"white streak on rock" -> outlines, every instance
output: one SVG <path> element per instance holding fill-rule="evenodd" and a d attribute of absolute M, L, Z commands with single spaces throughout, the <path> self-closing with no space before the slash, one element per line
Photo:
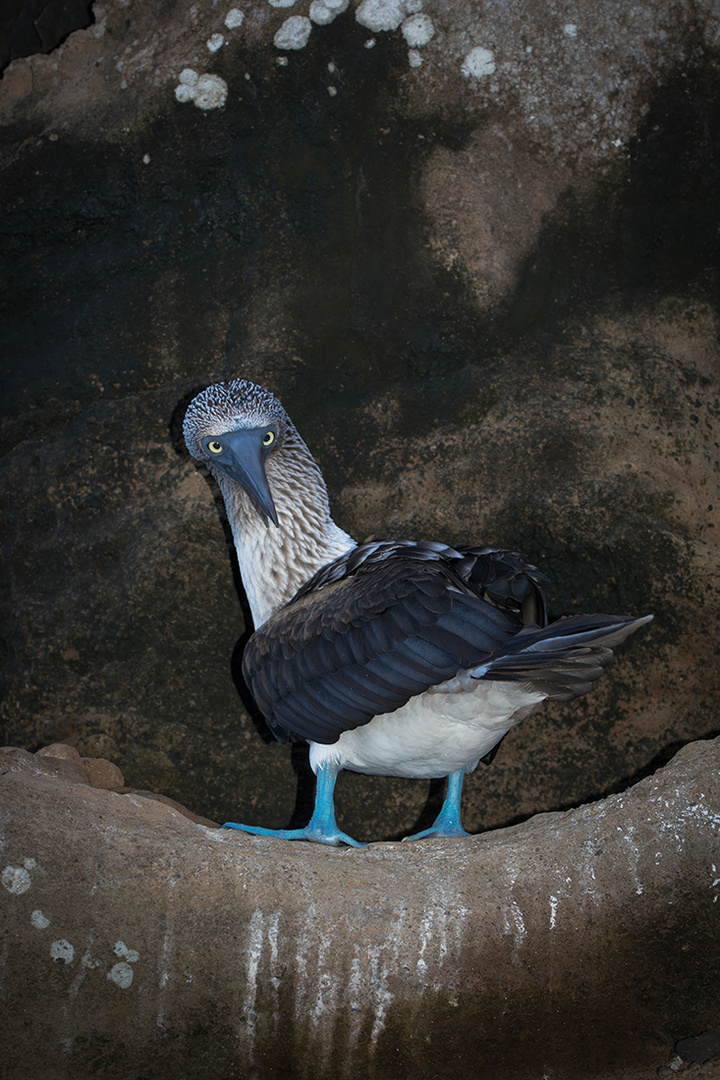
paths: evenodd
<path fill-rule="evenodd" d="M 510 908 L 516 928 L 515 939 L 515 947 L 517 948 L 524 944 L 524 940 L 527 935 L 524 919 L 522 912 L 517 902 L 513 900 L 510 904 Z"/>
<path fill-rule="evenodd" d="M 264 914 L 260 909 L 256 909 L 253 913 L 250 920 L 247 945 L 245 951 L 247 959 L 245 992 L 241 1008 L 242 1016 L 245 1022 L 244 1027 L 248 1043 L 250 1062 L 253 1063 L 255 1039 L 257 1032 L 257 1013 L 256 1009 L 258 980 L 258 971 L 262 957 L 265 920 Z"/>
<path fill-rule="evenodd" d="M 315 1000 L 310 1014 L 313 1024 L 317 1027 L 323 1014 L 332 1012 L 335 987 L 335 982 L 332 972 L 324 969 L 327 955 L 332 943 L 332 936 L 319 929 L 320 938 L 317 950 L 317 975 Z"/>
<path fill-rule="evenodd" d="M 638 870 L 638 864 L 640 855 L 638 846 L 633 837 L 635 830 L 635 826 L 628 823 L 625 830 L 623 838 L 627 843 L 629 867 L 632 878 L 635 885 L 635 890 L 637 895 L 643 894 L 643 886 L 639 879 Z"/>
<path fill-rule="evenodd" d="M 168 893 L 166 909 L 166 924 L 159 964 L 158 997 L 158 1003 L 157 1026 L 160 1033 L 165 1031 L 165 998 L 166 988 L 170 978 L 170 973 L 169 969 L 174 950 L 174 918 L 175 910 L 174 906 L 175 898 L 174 890 L 178 880 L 173 876 L 168 879 Z"/>
<path fill-rule="evenodd" d="M 428 946 L 432 938 L 432 932 L 434 917 L 434 912 L 429 908 L 425 913 L 421 926 L 421 931 L 420 948 L 416 967 L 419 975 L 424 976 L 427 972 L 428 965 L 425 959 L 425 954 Z"/>
<path fill-rule="evenodd" d="M 297 939 L 297 948 L 295 960 L 297 974 L 295 982 L 296 991 L 295 998 L 295 1018 L 297 1024 L 301 1023 L 305 1010 L 305 998 L 307 993 L 308 973 L 308 955 L 311 945 L 311 929 L 316 917 L 315 906 L 310 904 L 302 930 Z"/>
<path fill-rule="evenodd" d="M 268 917 L 268 923 L 267 936 L 270 949 L 270 985 L 273 989 L 274 996 L 273 1022 L 277 1031 L 280 1021 L 279 989 L 282 983 L 281 974 L 282 970 L 278 964 L 279 948 L 278 949 L 280 912 L 276 911 Z"/>
<path fill-rule="evenodd" d="M 381 1034 L 385 1027 L 385 1020 L 388 1010 L 395 996 L 388 988 L 388 977 L 397 970 L 398 958 L 402 945 L 402 933 L 405 916 L 405 909 L 394 912 L 393 920 L 388 929 L 385 941 L 382 945 L 373 947 L 368 950 L 370 990 L 375 1000 L 375 1016 L 371 1033 L 371 1044 L 374 1049 Z"/>
<path fill-rule="evenodd" d="M 350 975 L 347 990 L 347 998 L 351 1012 L 347 1019 L 349 1024 L 349 1046 L 352 1050 L 357 1044 L 362 1026 L 363 1014 L 361 1000 L 362 980 L 362 966 L 365 960 L 360 958 L 358 946 L 355 945 L 355 954 L 351 962 Z"/>

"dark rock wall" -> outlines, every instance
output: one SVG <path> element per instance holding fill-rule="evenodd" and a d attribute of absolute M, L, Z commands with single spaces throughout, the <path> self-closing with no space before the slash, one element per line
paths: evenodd
<path fill-rule="evenodd" d="M 337 521 L 359 536 L 406 535 L 519 546 L 550 576 L 553 614 L 589 609 L 657 614 L 653 627 L 628 645 L 590 699 L 544 711 L 510 734 L 496 762 L 467 783 L 467 825 L 476 829 L 571 805 L 621 787 L 668 758 L 678 744 L 716 731 L 718 434 L 717 251 L 717 32 L 712 8 L 666 4 L 640 18 L 618 5 L 582 8 L 570 24 L 562 12 L 427 5 L 436 33 L 413 70 L 401 30 L 374 33 L 348 12 L 314 31 L 305 50 L 278 52 L 271 39 L 287 14 L 257 2 L 215 55 L 204 44 L 224 23 L 218 10 L 112 3 L 94 6 L 94 23 L 51 54 L 13 62 L 0 82 L 3 212 L 3 349 L 4 741 L 34 749 L 60 739 L 120 764 L 130 783 L 180 798 L 203 814 L 281 825 L 305 813 L 312 786 L 303 754 L 274 744 L 236 678 L 247 624 L 217 497 L 184 455 L 178 434 L 183 405 L 198 386 L 237 374 L 265 382 L 280 394 L 326 471 Z M 438 805 L 438 785 L 343 776 L 338 811 L 349 832 L 380 839 L 407 831 Z M 180 74 L 188 66 L 220 75 L 229 87 L 224 106 L 206 111 L 175 98 Z M 463 56 L 482 43 L 493 50 L 497 70 L 486 78 L 462 75 Z"/>

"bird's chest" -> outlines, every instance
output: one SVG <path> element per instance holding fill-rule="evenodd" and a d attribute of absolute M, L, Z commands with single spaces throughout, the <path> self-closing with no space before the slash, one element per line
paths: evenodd
<path fill-rule="evenodd" d="M 511 683 L 480 681 L 472 691 L 449 693 L 433 689 L 412 699 L 396 711 L 376 716 L 366 725 L 342 733 L 337 743 L 330 745 L 311 744 L 311 762 L 314 768 L 323 762 L 361 773 L 418 778 L 442 777 L 461 769 L 471 771 L 513 725 L 521 721 L 544 700 L 544 695 Z"/>

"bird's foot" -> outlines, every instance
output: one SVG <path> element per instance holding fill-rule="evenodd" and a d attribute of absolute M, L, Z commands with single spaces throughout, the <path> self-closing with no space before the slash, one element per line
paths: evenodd
<path fill-rule="evenodd" d="M 449 838 L 454 837 L 462 837 L 471 835 L 459 823 L 447 822 L 436 820 L 434 824 L 428 828 L 417 833 L 403 838 L 403 842 L 416 840 L 429 837 Z"/>
<path fill-rule="evenodd" d="M 470 835 L 463 827 L 461 821 L 461 798 L 465 769 L 460 769 L 448 775 L 448 785 L 446 795 L 440 811 L 432 825 L 428 828 L 410 836 L 402 838 L 406 840 L 416 840 L 429 837 L 438 837 L 442 838 L 461 837 Z"/>
<path fill-rule="evenodd" d="M 273 837 L 289 840 L 304 840 L 310 842 L 322 843 L 331 846 L 338 846 L 342 844 L 358 848 L 363 848 L 367 845 L 354 839 L 335 827 L 324 826 L 315 824 L 311 821 L 306 827 L 299 829 L 272 829 L 229 822 L 225 823 L 222 827 L 242 831 L 254 835 Z"/>

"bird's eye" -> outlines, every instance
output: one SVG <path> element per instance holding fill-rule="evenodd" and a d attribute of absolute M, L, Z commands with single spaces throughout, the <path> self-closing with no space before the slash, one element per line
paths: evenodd
<path fill-rule="evenodd" d="M 215 440 L 207 443 L 207 448 L 211 453 L 216 455 L 222 453 L 223 447 L 220 442 Z"/>
<path fill-rule="evenodd" d="M 275 432 L 269 430 L 264 434 L 262 442 L 263 446 L 267 448 L 271 446 L 274 442 L 276 437 Z"/>

